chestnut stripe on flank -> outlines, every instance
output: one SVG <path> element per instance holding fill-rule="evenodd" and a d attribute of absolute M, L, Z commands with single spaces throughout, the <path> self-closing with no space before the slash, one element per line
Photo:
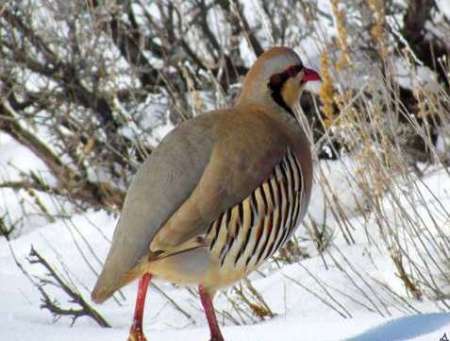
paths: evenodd
<path fill-rule="evenodd" d="M 256 215 L 257 219 L 254 220 L 254 228 L 252 223 L 252 230 L 256 229 L 254 234 L 255 241 L 253 245 L 253 250 L 249 254 L 245 262 L 245 266 L 249 266 L 248 265 L 253 255 L 257 250 L 260 239 L 262 232 L 262 228 L 264 224 L 264 217 L 267 210 L 267 200 L 264 200 L 263 197 L 262 185 L 253 191 L 251 196 L 252 212 Z M 248 243 L 249 242 L 245 243 L 247 248 Z M 249 233 L 249 237 L 252 235 Z"/>
<path fill-rule="evenodd" d="M 296 197 L 295 190 L 295 182 L 294 169 L 286 156 L 285 163 L 287 170 L 288 179 L 289 207 L 287 215 L 285 224 L 283 228 L 283 234 L 281 239 L 277 248 L 278 249 L 281 245 L 287 234 L 289 233 L 290 227 L 292 223 Z"/>
<path fill-rule="evenodd" d="M 241 218 L 240 214 L 242 209 L 242 202 L 228 210 L 231 211 L 230 216 L 231 216 L 227 223 L 228 231 L 226 242 L 224 246 L 221 251 L 220 256 L 221 265 L 223 265 L 228 257 L 229 253 L 232 249 L 234 244 L 238 239 L 239 235 L 242 230 L 241 222 Z"/>
<path fill-rule="evenodd" d="M 289 159 L 294 165 L 294 176 L 296 176 L 296 180 L 297 180 L 295 184 L 295 189 L 296 191 L 300 189 L 301 181 L 300 179 L 302 175 L 296 158 L 292 153 L 289 153 Z"/>
<path fill-rule="evenodd" d="M 257 230 L 255 235 L 256 241 L 254 245 L 253 249 L 248 256 L 245 263 L 245 266 L 248 266 L 252 258 L 255 254 L 259 244 L 261 240 L 262 231 L 264 227 L 265 221 L 265 216 L 260 216 L 260 219 L 256 227 L 259 230 Z"/>
<path fill-rule="evenodd" d="M 239 223 L 238 223 L 241 227 L 244 223 L 244 217 L 243 206 L 243 202 L 240 202 L 238 206 L 239 219 Z"/>
<path fill-rule="evenodd" d="M 241 233 L 245 233 L 243 240 L 236 255 L 234 262 L 234 266 L 236 266 L 239 260 L 243 254 L 247 247 L 250 237 L 253 225 L 253 214 L 251 202 L 251 198 L 246 198 L 243 203 L 246 207 L 243 207 L 243 223 L 241 227 Z"/>
<path fill-rule="evenodd" d="M 255 227 L 257 222 L 254 216 L 258 217 L 258 207 L 257 202 L 255 196 L 255 190 L 251 195 L 249 202 L 250 208 L 249 212 L 250 216 L 250 221 L 249 228 L 247 231 L 246 237 L 236 258 L 235 263 L 236 264 L 247 249 L 248 246 L 250 241 L 250 238 Z"/>
<path fill-rule="evenodd" d="M 227 244 L 228 228 L 229 216 L 231 215 L 230 210 L 227 210 L 223 216 L 221 220 L 220 228 L 218 230 L 217 236 L 217 240 L 219 240 L 219 235 L 223 233 L 223 237 L 221 239 L 222 245 L 220 245 L 220 241 L 217 245 L 217 247 L 221 250 L 219 254 L 223 254 L 222 253 Z"/>
<path fill-rule="evenodd" d="M 268 209 L 269 214 L 266 220 L 266 224 L 264 224 L 262 232 L 263 232 L 258 243 L 259 245 L 260 240 L 264 238 L 264 241 L 259 249 L 254 250 L 258 253 L 255 264 L 259 262 L 267 246 L 267 244 L 270 238 L 273 227 L 273 216 L 275 204 L 274 196 L 274 192 L 272 188 L 272 178 L 263 183 L 262 192 L 265 192 L 267 198 L 270 198 L 270 203 Z"/>
<path fill-rule="evenodd" d="M 215 221 L 211 222 L 208 228 L 206 235 L 209 235 L 215 226 L 217 226 L 217 218 Z"/>
<path fill-rule="evenodd" d="M 295 196 L 294 203 L 295 203 L 294 207 L 294 211 L 292 219 L 292 221 L 286 234 L 284 237 L 282 242 L 280 246 L 282 246 L 287 240 L 290 237 L 291 233 L 295 228 L 298 221 L 300 210 L 302 204 L 300 200 L 301 200 L 302 192 L 302 188 L 299 188 Z M 299 173 L 298 172 L 299 179 L 301 184 L 302 182 L 302 178 L 303 178 L 299 167 L 298 169 Z"/>
<path fill-rule="evenodd" d="M 286 216 L 288 204 L 287 199 L 287 181 L 286 174 L 282 171 L 282 167 L 278 165 L 276 174 L 279 184 L 277 187 L 278 189 L 278 194 L 280 199 L 280 203 L 278 207 L 279 214 L 278 223 L 276 229 L 276 233 L 272 241 L 268 251 L 265 258 L 270 257 L 276 249 L 276 247 L 283 234 L 286 221 Z"/>
<path fill-rule="evenodd" d="M 218 219 L 215 222 L 216 228 L 214 231 L 213 239 L 212 240 L 209 249 L 211 250 L 213 249 L 216 242 L 217 241 L 220 230 L 223 224 L 224 214 L 224 212 L 222 212 Z"/>
<path fill-rule="evenodd" d="M 263 255 L 260 259 L 266 259 L 270 253 L 276 240 L 278 233 L 282 228 L 281 221 L 282 221 L 281 212 L 282 212 L 281 208 L 282 202 L 280 184 L 281 179 L 278 178 L 276 170 L 279 166 L 279 165 L 275 168 L 274 176 L 270 182 L 272 188 L 275 195 L 275 203 L 274 207 L 275 207 L 273 214 L 273 225 L 268 238 L 264 247 Z"/>
<path fill-rule="evenodd" d="M 259 263 L 267 247 L 268 242 L 270 238 L 272 230 L 273 230 L 273 220 L 274 210 L 272 210 L 269 214 L 269 215 L 266 226 L 265 227 L 265 232 L 266 230 L 264 242 L 261 247 L 256 258 L 255 264 Z"/>
<path fill-rule="evenodd" d="M 259 186 L 257 190 L 260 194 L 264 204 L 264 210 L 260 211 L 259 211 L 261 216 L 265 216 L 268 213 L 269 209 L 268 203 L 265 191 L 264 190 L 264 186 L 263 188 L 264 183 L 260 186 Z"/>
<path fill-rule="evenodd" d="M 242 234 L 246 231 L 247 227 L 245 224 L 244 217 L 244 210 L 243 206 L 244 202 L 241 202 L 236 206 L 233 208 L 236 210 L 238 215 L 234 221 L 235 221 L 234 226 L 235 224 L 235 231 L 233 234 L 228 250 L 233 250 L 234 245 L 239 242 L 242 238 Z M 232 256 L 232 254 L 227 252 L 227 256 Z M 236 260 L 235 259 L 234 264 L 236 264 Z M 236 246 L 240 249 L 239 245 Z M 226 256 L 223 260 L 225 261 Z"/>

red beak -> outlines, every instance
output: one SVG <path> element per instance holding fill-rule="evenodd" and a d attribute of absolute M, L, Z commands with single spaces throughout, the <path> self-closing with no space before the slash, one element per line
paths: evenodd
<path fill-rule="evenodd" d="M 319 73 L 311 69 L 304 67 L 303 70 L 304 74 L 303 78 L 303 82 L 314 81 L 321 81 L 321 77 L 320 77 Z"/>

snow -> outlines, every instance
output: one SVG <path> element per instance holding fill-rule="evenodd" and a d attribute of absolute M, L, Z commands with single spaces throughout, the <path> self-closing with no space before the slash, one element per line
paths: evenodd
<path fill-rule="evenodd" d="M 365 231 L 369 231 L 374 239 L 378 229 L 375 220 L 363 218 L 358 212 L 355 200 L 360 194 L 353 192 L 346 182 L 344 170 L 356 167 L 349 158 L 338 163 L 331 161 L 322 162 L 321 168 L 347 204 L 343 208 L 349 215 L 356 243 L 348 245 L 330 217 L 326 218 L 334 240 L 323 255 L 317 255 L 310 241 L 305 241 L 305 248 L 310 257 L 279 268 L 273 263 L 268 264 L 257 274 L 251 275 L 252 283 L 276 315 L 271 320 L 257 321 L 239 317 L 227 299 L 236 293 L 230 288 L 216 296 L 215 303 L 226 340 L 273 340 L 281 337 L 286 340 L 437 340 L 450 331 L 450 314 L 442 311 L 440 303 L 429 299 L 415 300 L 408 295 L 384 246 L 368 243 Z M 95 306 L 113 328 L 101 328 L 92 320 L 82 316 L 72 327 L 70 318 L 62 318 L 55 322 L 48 311 L 40 309 L 40 294 L 15 265 L 11 250 L 25 269 L 34 276 L 45 276 L 45 270 L 38 265 L 29 265 L 26 258 L 32 246 L 56 268 L 64 279 L 76 287 L 87 300 L 102 262 L 106 255 L 117 217 L 102 211 L 89 210 L 49 222 L 32 218 L 28 229 L 9 242 L 0 238 L 0 317 L 2 324 L 0 340 L 40 339 L 45 340 L 111 340 L 126 339 L 132 315 L 136 283 L 122 290 L 125 300 L 119 295 L 100 306 Z M 150 287 L 144 327 L 150 340 L 207 340 L 209 331 L 198 299 L 188 291 L 157 280 L 156 285 L 178 304 L 189 317 L 174 308 L 155 287 Z M 415 208 L 430 227 L 429 233 L 435 233 L 431 217 L 439 223 L 448 238 L 450 222 L 447 210 L 450 206 L 450 178 L 444 169 L 435 167 L 428 170 L 424 177 L 398 191 L 402 200 Z M 45 166 L 14 141 L 1 135 L 1 149 L 0 168 L 3 174 L 13 174 L 16 168 L 45 170 Z M 316 186 L 309 213 L 323 224 L 324 210 L 321 188 Z M 63 307 L 71 306 L 66 294 L 55 287 L 48 291 Z M 0 197 L 4 200 L 2 210 L 11 208 L 12 197 L 7 197 L 8 190 L 2 189 Z M 407 190 L 416 187 L 420 189 L 423 197 L 411 199 Z M 227 311 L 244 326 L 236 326 L 221 311 Z M 308 239 L 306 229 L 300 228 L 297 235 L 301 240 Z M 386 211 L 393 210 L 388 195 L 384 200 Z M 403 304 L 395 300 L 391 290 L 409 304 Z M 353 268 L 339 267 L 348 263 Z M 392 218 L 395 223 L 395 212 L 391 212 Z M 419 255 L 411 253 L 412 260 Z M 417 262 L 430 260 L 417 258 Z M 409 244 L 415 241 L 405 240 Z"/>
<path fill-rule="evenodd" d="M 385 323 L 379 326 L 372 328 L 361 334 L 359 334 L 348 340 L 356 340 L 360 341 L 369 340 L 429 340 L 432 336 L 430 333 L 436 334 L 436 340 L 447 332 L 450 319 L 450 314 L 440 313 L 433 313 L 431 314 L 418 315 L 399 318 Z"/>
<path fill-rule="evenodd" d="M 436 3 L 437 7 L 439 8 L 439 12 L 441 12 L 450 19 L 450 2 L 447 0 L 437 0 Z"/>
<path fill-rule="evenodd" d="M 365 319 L 355 320 L 332 321 L 325 324 L 319 320 L 299 320 L 266 322 L 253 326 L 224 328 L 223 333 L 226 340 L 255 341 L 253 340 L 272 341 L 280 336 L 287 341 L 310 340 L 337 340 L 342 339 L 363 341 L 388 340 L 437 340 L 448 332 L 450 321 L 450 314 L 429 314 L 402 318 L 387 322 L 379 322 L 376 326 L 370 327 L 374 324 Z M 78 328 L 62 328 L 58 325 L 44 326 L 37 329 L 33 323 L 24 323 L 20 325 L 16 325 L 2 334 L 2 338 L 6 340 L 13 340 L 36 339 L 43 336 L 46 341 L 61 340 L 94 340 L 98 341 L 107 340 L 125 340 L 128 334 L 126 329 L 99 329 L 94 327 Z M 153 331 L 147 335 L 149 339 L 158 340 L 185 341 L 190 340 L 208 340 L 208 334 L 204 327 L 175 331 Z M 370 328 L 365 332 L 352 336 L 348 339 L 348 330 Z M 318 335 L 317 330 L 323 332 Z M 10 319 L 9 324 L 13 323 Z"/>

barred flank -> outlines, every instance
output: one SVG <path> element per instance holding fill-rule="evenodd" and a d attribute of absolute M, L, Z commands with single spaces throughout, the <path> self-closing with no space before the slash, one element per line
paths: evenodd
<path fill-rule="evenodd" d="M 210 251 L 220 262 L 221 266 L 242 268 L 246 271 L 255 268 L 281 248 L 291 235 L 298 222 L 302 204 L 303 181 L 300 163 L 289 149 L 285 157 L 274 169 L 270 177 L 257 188 L 244 200 L 220 215 L 218 219 L 211 223 L 207 234 L 210 241 Z"/>

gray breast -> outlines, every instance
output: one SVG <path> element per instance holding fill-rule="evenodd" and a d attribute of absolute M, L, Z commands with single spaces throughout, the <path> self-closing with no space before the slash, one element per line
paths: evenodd
<path fill-rule="evenodd" d="M 302 199 L 304 195 L 304 186 L 301 166 L 298 160 L 289 149 L 285 156 L 275 168 L 269 178 L 265 181 L 240 203 L 229 209 L 211 224 L 207 233 L 207 240 L 211 240 L 209 246 L 211 254 L 219 260 L 222 267 L 233 268 L 240 270 L 251 271 L 281 248 L 290 237 L 302 218 L 303 206 L 307 203 Z"/>

